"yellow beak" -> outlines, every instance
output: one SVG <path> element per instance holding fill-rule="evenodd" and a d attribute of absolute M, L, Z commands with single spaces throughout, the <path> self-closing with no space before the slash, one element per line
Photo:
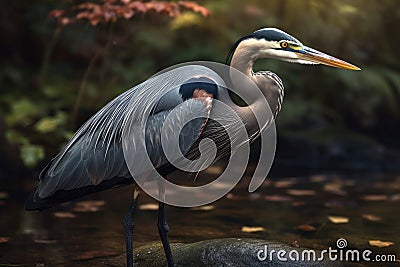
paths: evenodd
<path fill-rule="evenodd" d="M 349 63 L 316 50 L 308 47 L 304 46 L 302 50 L 295 51 L 299 59 L 305 60 L 308 61 L 315 63 L 322 64 L 334 67 L 339 68 L 350 70 L 362 70 L 356 66 Z"/>

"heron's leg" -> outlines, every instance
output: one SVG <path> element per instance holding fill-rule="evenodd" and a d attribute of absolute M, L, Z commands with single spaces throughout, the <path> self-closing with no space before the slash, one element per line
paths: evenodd
<path fill-rule="evenodd" d="M 126 253 L 127 267 L 132 267 L 133 265 L 133 254 L 132 239 L 133 231 L 135 224 L 134 219 L 134 215 L 137 203 L 137 200 L 139 195 L 139 191 L 135 189 L 134 192 L 129 208 L 124 218 L 124 228 L 125 232 L 126 248 Z"/>
<path fill-rule="evenodd" d="M 160 201 L 159 200 L 158 220 L 158 224 L 157 224 L 160 237 L 163 246 L 167 261 L 168 267 L 173 267 L 174 265 L 173 259 L 169 242 L 168 237 L 169 226 L 168 225 L 166 220 L 164 206 L 165 206 L 164 202 Z M 160 182 L 159 183 L 159 187 L 160 199 L 163 200 L 165 199 L 165 186 L 164 181 Z"/>
<path fill-rule="evenodd" d="M 162 244 L 163 244 L 164 251 L 166 256 L 168 267 L 173 267 L 174 265 L 172 255 L 168 238 L 168 235 L 169 227 L 166 221 L 164 209 L 164 205 L 166 205 L 162 202 L 159 202 L 158 221 L 158 229 Z"/>

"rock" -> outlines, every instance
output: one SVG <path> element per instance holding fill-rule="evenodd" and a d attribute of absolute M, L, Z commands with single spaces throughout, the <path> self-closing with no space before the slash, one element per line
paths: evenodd
<path fill-rule="evenodd" d="M 273 267 L 296 266 L 351 266 L 349 262 L 342 263 L 338 261 L 331 261 L 326 257 L 321 261 L 294 261 L 289 259 L 288 252 L 293 251 L 293 256 L 297 252 L 301 259 L 302 252 L 310 249 L 295 247 L 277 242 L 256 239 L 240 238 L 225 238 L 223 239 L 217 239 L 207 240 L 189 244 L 177 243 L 172 243 L 171 247 L 176 266 L 194 267 L 215 266 L 269 266 Z M 134 249 L 135 259 L 135 266 L 139 267 L 166 266 L 166 262 L 164 252 L 161 243 L 156 242 Z M 102 260 L 108 266 L 125 266 L 125 256 L 124 254 L 112 259 Z M 265 245 L 269 254 L 273 249 L 275 252 L 272 261 L 268 258 L 263 261 L 258 260 L 257 253 L 261 250 L 265 251 Z M 280 250 L 286 251 L 285 257 L 289 261 L 279 261 L 276 253 Z M 320 255 L 319 251 L 316 251 L 316 257 Z M 263 251 L 260 255 L 262 257 L 265 255 Z"/>

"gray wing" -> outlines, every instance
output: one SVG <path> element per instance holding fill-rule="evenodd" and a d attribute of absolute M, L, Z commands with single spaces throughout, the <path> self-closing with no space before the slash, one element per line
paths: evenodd
<path fill-rule="evenodd" d="M 161 147 L 160 138 L 161 127 L 173 108 L 180 104 L 176 109 L 173 115 L 177 121 L 181 120 L 192 113 L 204 115 L 203 119 L 195 119 L 186 125 L 179 137 L 179 143 L 181 147 L 182 153 L 186 153 L 199 137 L 209 114 L 210 107 L 206 107 L 203 102 L 197 99 L 191 99 L 182 104 L 182 99 L 179 94 L 177 85 L 190 78 L 188 73 L 171 82 L 172 77 L 177 75 L 168 73 L 164 78 L 163 90 L 172 84 L 173 89 L 166 92 L 161 90 L 155 91 L 149 86 L 156 86 L 160 81 L 153 81 L 145 86 L 142 84 L 125 92 L 106 105 L 82 126 L 66 146 L 47 166 L 40 175 L 40 183 L 33 197 L 34 201 L 50 197 L 60 190 L 71 190 L 100 184 L 101 182 L 117 178 L 132 179 L 125 160 L 122 147 L 122 135 L 123 129 L 126 125 L 127 114 L 137 120 L 131 125 L 139 127 L 146 118 L 145 128 L 146 148 L 151 161 L 156 168 L 161 167 L 168 163 Z M 157 93 L 163 97 L 154 97 Z M 147 111 L 149 117 L 144 116 Z M 203 75 L 211 73 L 206 71 Z M 138 158 L 143 156 L 137 154 Z M 147 89 L 149 94 L 145 94 Z"/>

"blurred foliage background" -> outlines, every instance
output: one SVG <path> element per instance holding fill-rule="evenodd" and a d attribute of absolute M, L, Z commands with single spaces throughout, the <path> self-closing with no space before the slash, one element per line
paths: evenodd
<path fill-rule="evenodd" d="M 114 97 L 166 67 L 185 61 L 208 60 L 223 62 L 232 44 L 242 36 L 263 27 L 277 27 L 293 35 L 307 45 L 352 63 L 362 68 L 362 72 L 353 72 L 318 66 L 305 66 L 270 60 L 258 60 L 256 70 L 267 69 L 276 72 L 284 81 L 286 93 L 283 109 L 277 121 L 278 135 L 283 136 L 296 136 L 322 142 L 347 136 L 355 136 L 391 150 L 399 148 L 400 96 L 399 32 L 400 8 L 397 0 L 301 0 L 197 1 L 211 12 L 208 17 L 188 9 L 174 17 L 154 12 L 133 15 L 130 19 L 119 19 L 113 22 L 101 23 L 94 26 L 84 19 L 61 28 L 56 19 L 47 16 L 52 10 L 66 8 L 81 2 L 72 0 L 53 1 L 49 0 L 25 1 L 18 0 L 8 3 L 6 8 L 0 10 L 1 47 L 0 70 L 0 177 L 11 176 L 18 173 L 29 173 L 33 176 L 68 140 L 83 122 Z"/>

